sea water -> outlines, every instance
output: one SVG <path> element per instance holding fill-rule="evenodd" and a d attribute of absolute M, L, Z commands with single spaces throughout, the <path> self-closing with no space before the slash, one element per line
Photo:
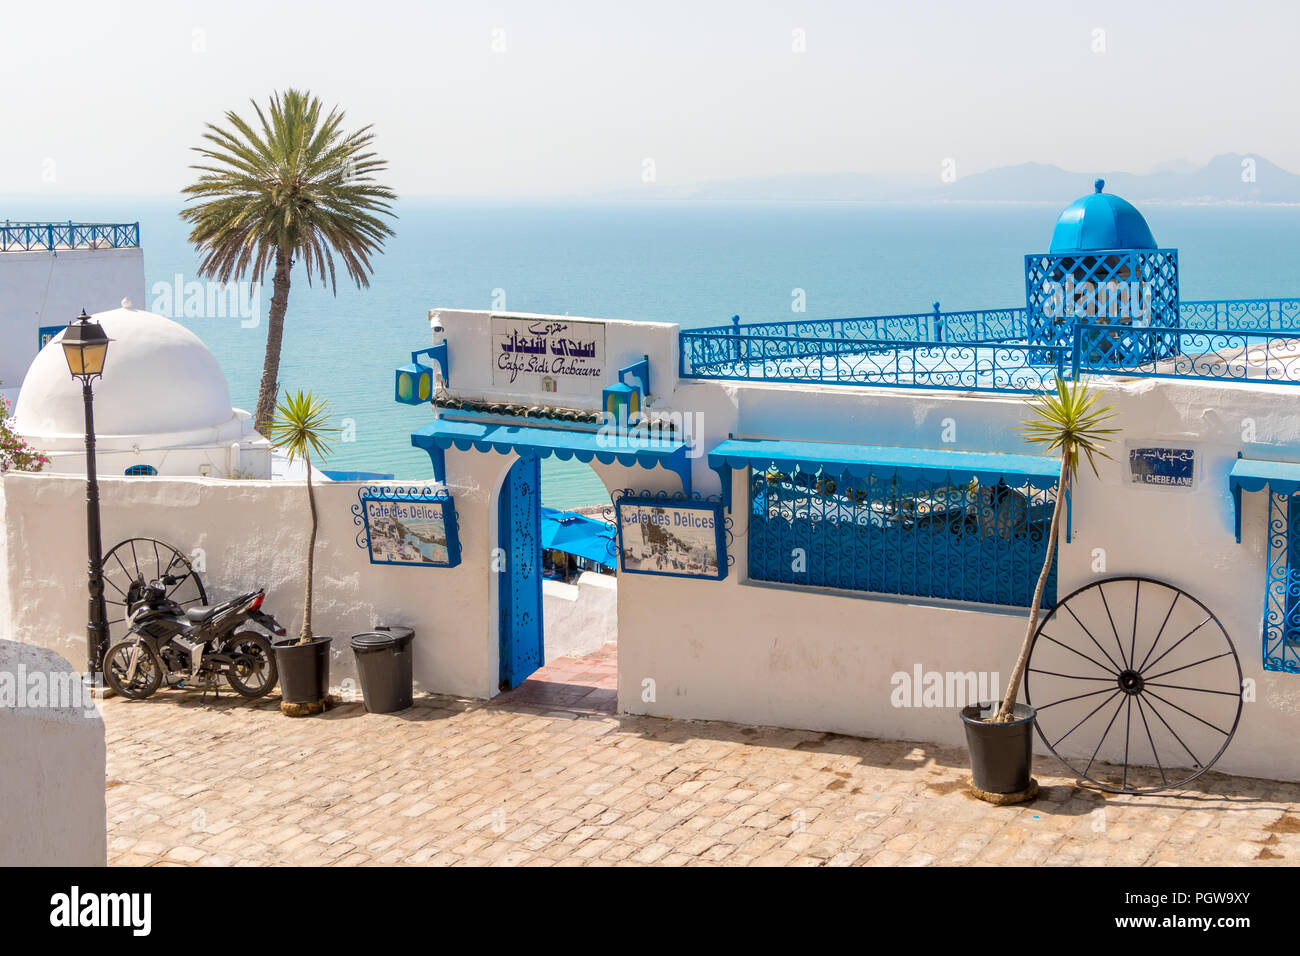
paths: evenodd
<path fill-rule="evenodd" d="M 410 446 L 410 434 L 430 420 L 430 409 L 393 402 L 393 369 L 432 341 L 426 320 L 429 307 L 488 309 L 672 322 L 691 327 L 727 323 L 734 313 L 747 322 L 925 312 L 938 300 L 944 310 L 1024 305 L 1023 255 L 1046 250 L 1060 204 L 933 204 L 706 202 L 688 201 L 524 203 L 405 200 L 397 205 L 396 235 L 377 259 L 370 288 L 358 291 L 339 268 L 337 292 L 295 268 L 281 358 L 280 389 L 309 389 L 329 399 L 342 437 L 325 468 L 396 473 L 399 480 L 426 480 L 432 475 L 428 455 Z M 1145 205 L 1142 209 L 1160 245 L 1178 248 L 1183 299 L 1300 296 L 1300 207 Z M 177 199 L 23 199 L 0 202 L 0 218 L 140 222 L 146 275 L 146 308 L 156 308 L 164 288 L 197 279 L 197 261 Z M 233 404 L 252 410 L 262 370 L 269 280 L 256 324 L 237 315 L 200 318 L 175 317 L 197 333 L 213 352 L 229 379 Z M 543 501 L 553 507 L 568 508 L 607 502 L 606 492 L 588 464 L 544 460 Z"/>

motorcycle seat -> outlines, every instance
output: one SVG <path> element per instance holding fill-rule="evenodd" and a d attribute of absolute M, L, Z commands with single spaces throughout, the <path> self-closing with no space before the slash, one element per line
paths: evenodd
<path fill-rule="evenodd" d="M 185 616 L 191 623 L 204 623 L 216 614 L 242 603 L 254 596 L 258 592 L 249 592 L 234 599 L 212 606 L 197 605 L 186 609 Z"/>

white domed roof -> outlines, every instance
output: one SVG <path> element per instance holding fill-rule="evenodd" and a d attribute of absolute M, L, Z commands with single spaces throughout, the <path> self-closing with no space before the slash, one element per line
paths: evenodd
<path fill-rule="evenodd" d="M 122 436 L 139 437 L 210 429 L 230 422 L 235 413 L 231 406 L 227 381 L 213 355 L 194 333 L 166 317 L 133 307 L 124 299 L 122 308 L 94 314 L 110 339 L 104 375 L 94 383 L 95 432 L 99 437 Z M 71 377 L 61 345 L 62 332 L 38 353 L 27 373 L 14 410 L 15 427 L 20 434 L 37 439 L 84 435 L 84 405 L 80 382 Z"/>

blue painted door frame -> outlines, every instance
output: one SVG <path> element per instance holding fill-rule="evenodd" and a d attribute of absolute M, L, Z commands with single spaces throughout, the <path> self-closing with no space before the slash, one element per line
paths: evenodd
<path fill-rule="evenodd" d="M 540 459 L 534 454 L 518 458 L 507 474 L 501 488 L 498 507 L 498 545 L 505 564 L 498 568 L 500 619 L 500 664 L 499 685 L 502 690 L 516 687 L 544 663 L 542 600 L 542 567 L 540 513 Z"/>

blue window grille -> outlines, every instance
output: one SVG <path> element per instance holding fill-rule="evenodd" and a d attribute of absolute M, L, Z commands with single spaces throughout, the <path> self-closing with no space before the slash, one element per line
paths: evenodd
<path fill-rule="evenodd" d="M 872 475 L 833 474 L 831 470 L 782 472 L 773 468 L 750 470 L 749 575 L 752 580 L 1012 606 L 1029 607 L 1045 555 L 1057 489 L 972 481 L 959 485 L 923 479 Z M 1054 556 L 1043 599 L 1046 607 L 1056 601 L 1056 561 Z"/>
<path fill-rule="evenodd" d="M 126 469 L 124 473 L 127 476 L 156 476 L 158 473 L 156 467 L 149 465 L 135 465 Z"/>
<path fill-rule="evenodd" d="M 1263 632 L 1263 666 L 1265 670 L 1300 673 L 1300 495 L 1287 495 L 1270 492 L 1266 601 Z"/>

